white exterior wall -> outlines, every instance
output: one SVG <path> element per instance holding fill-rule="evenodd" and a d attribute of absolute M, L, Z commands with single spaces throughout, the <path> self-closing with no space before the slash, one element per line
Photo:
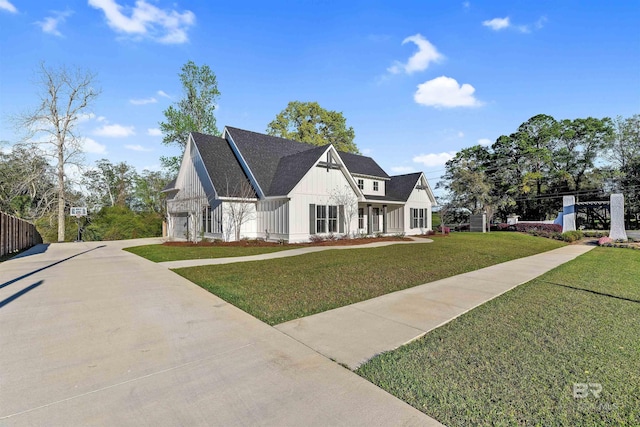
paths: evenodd
<path fill-rule="evenodd" d="M 200 234 L 201 228 L 201 217 L 202 207 L 207 205 L 208 201 L 206 193 L 201 181 L 200 176 L 206 176 L 204 165 L 194 145 L 190 141 L 187 147 L 188 153 L 183 157 L 179 175 L 177 176 L 175 187 L 180 189 L 175 195 L 167 201 L 167 208 L 169 215 L 169 227 L 168 232 L 170 238 L 187 238 L 192 239 Z M 173 224 L 176 214 L 188 214 L 188 227 L 179 227 L 174 229 Z M 188 232 L 182 228 L 188 229 Z"/>
<path fill-rule="evenodd" d="M 287 240 L 289 237 L 289 199 L 274 199 L 272 200 L 262 200 L 257 203 L 257 236 L 270 240 Z"/>
<path fill-rule="evenodd" d="M 257 202 L 248 202 L 226 201 L 226 200 L 222 202 L 222 213 L 223 211 L 222 226 L 223 238 L 227 241 L 236 241 L 236 232 L 234 224 L 232 212 L 233 208 L 237 209 L 246 209 L 243 218 L 243 222 L 240 228 L 240 239 L 245 238 L 254 239 L 258 237 L 257 228 L 257 213 L 256 206 Z"/>
<path fill-rule="evenodd" d="M 432 230 L 432 204 L 427 192 L 427 190 L 419 190 L 414 188 L 414 189 L 408 199 L 404 209 L 404 232 L 408 235 L 412 235 L 421 234 L 429 230 Z M 426 222 L 426 228 L 421 229 L 419 228 L 411 228 L 410 216 L 411 208 L 422 209 L 427 209 Z"/>
<path fill-rule="evenodd" d="M 336 194 L 336 191 L 344 191 L 345 186 L 352 191 L 348 181 L 340 169 L 332 169 L 322 168 L 313 166 L 289 194 L 289 242 L 299 242 L 308 241 L 310 236 L 309 204 L 316 204 L 335 205 L 337 203 L 331 199 L 332 194 Z M 356 230 L 357 224 L 357 211 L 353 217 L 349 228 L 352 231 Z M 353 193 L 353 202 L 357 202 L 355 193 Z"/>

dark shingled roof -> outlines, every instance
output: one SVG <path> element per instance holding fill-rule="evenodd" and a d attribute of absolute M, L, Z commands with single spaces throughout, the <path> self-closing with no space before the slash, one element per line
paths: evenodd
<path fill-rule="evenodd" d="M 281 158 L 278 164 L 274 178 L 268 191 L 267 196 L 271 196 L 284 195 L 288 194 L 303 177 L 329 146 L 330 145 L 315 147 L 308 150 Z"/>
<path fill-rule="evenodd" d="M 416 184 L 421 174 L 422 173 L 419 172 L 403 175 L 392 176 L 390 181 L 386 182 L 386 193 L 388 197 L 403 201 L 407 201 Z"/>
<path fill-rule="evenodd" d="M 219 137 L 193 132 L 192 136 L 213 184 L 220 197 L 238 197 L 243 196 L 240 185 L 248 179 L 228 142 L 224 139 Z M 251 197 L 257 197 L 254 191 Z"/>
<path fill-rule="evenodd" d="M 355 154 L 343 152 L 339 152 L 340 157 L 344 162 L 348 170 L 353 174 L 359 174 L 385 178 L 390 178 L 387 174 L 372 158 Z"/>
<path fill-rule="evenodd" d="M 176 178 L 174 178 L 160 191 L 162 192 L 166 192 L 170 191 L 175 190 Z"/>
<path fill-rule="evenodd" d="M 227 126 L 226 129 L 235 143 L 266 196 L 276 196 L 288 194 L 320 156 L 327 146 L 322 147 L 258 133 Z M 352 173 L 388 178 L 388 176 L 372 158 L 344 152 L 338 152 L 348 170 Z"/>

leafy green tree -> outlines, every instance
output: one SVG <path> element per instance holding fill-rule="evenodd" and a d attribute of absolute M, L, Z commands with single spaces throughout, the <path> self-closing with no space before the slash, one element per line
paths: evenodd
<path fill-rule="evenodd" d="M 636 229 L 639 225 L 640 207 L 640 115 L 636 114 L 628 118 L 617 117 L 614 124 L 615 128 L 615 136 L 611 148 L 609 158 L 613 163 L 616 168 L 615 172 L 616 190 L 622 192 L 625 197 L 627 227 Z"/>
<path fill-rule="evenodd" d="M 347 127 L 345 118 L 341 112 L 331 111 L 324 109 L 316 102 L 309 102 L 291 101 L 283 111 L 279 113 L 273 121 L 269 123 L 266 132 L 270 135 L 320 146 L 332 144 L 340 151 L 358 154 L 360 153 L 354 141 L 355 133 L 352 127 Z"/>
<path fill-rule="evenodd" d="M 134 167 L 124 162 L 115 164 L 106 159 L 101 159 L 96 162 L 96 168 L 85 172 L 83 178 L 83 182 L 89 193 L 88 199 L 94 210 L 100 209 L 105 206 L 118 206 L 123 207 L 130 206 L 132 197 L 134 192 L 134 183 L 136 182 L 137 174 Z"/>
<path fill-rule="evenodd" d="M 216 126 L 216 119 L 214 114 L 220 94 L 215 73 L 206 65 L 198 66 L 192 61 L 188 61 L 181 69 L 179 76 L 184 94 L 182 99 L 164 111 L 165 121 L 159 124 L 160 128 L 163 133 L 163 144 L 168 145 L 176 145 L 184 149 L 190 132 L 199 132 L 218 136 L 219 132 Z M 166 168 L 175 172 L 179 169 L 180 156 L 175 157 L 162 157 L 161 161 Z"/>
<path fill-rule="evenodd" d="M 165 199 L 161 191 L 168 183 L 169 179 L 165 173 L 158 171 L 152 171 L 146 170 L 139 174 L 135 178 L 135 184 L 133 210 L 139 212 L 149 212 L 163 214 L 165 210 L 164 201 Z"/>

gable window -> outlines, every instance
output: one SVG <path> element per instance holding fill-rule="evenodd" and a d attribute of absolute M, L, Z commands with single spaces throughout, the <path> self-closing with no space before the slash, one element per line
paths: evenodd
<path fill-rule="evenodd" d="M 318 233 L 322 233 L 326 232 L 327 214 L 327 206 L 323 205 L 317 205 L 316 208 L 316 229 Z"/>
<path fill-rule="evenodd" d="M 364 190 L 364 180 L 362 179 L 358 179 L 357 182 L 358 187 L 360 190 Z"/>
<path fill-rule="evenodd" d="M 358 227 L 359 229 L 363 229 L 365 228 L 364 215 L 364 208 L 358 208 Z"/>
<path fill-rule="evenodd" d="M 378 181 L 374 181 L 373 184 L 373 191 L 379 191 L 379 183 Z"/>

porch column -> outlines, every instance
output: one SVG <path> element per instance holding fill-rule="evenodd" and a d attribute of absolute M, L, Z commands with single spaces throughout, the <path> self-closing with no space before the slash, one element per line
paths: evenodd
<path fill-rule="evenodd" d="M 387 232 L 387 205 L 383 205 L 382 213 L 383 215 L 383 233 L 386 234 Z"/>
<path fill-rule="evenodd" d="M 371 204 L 367 204 L 367 234 L 370 235 L 372 234 L 372 229 L 373 225 L 372 218 L 372 206 Z"/>

